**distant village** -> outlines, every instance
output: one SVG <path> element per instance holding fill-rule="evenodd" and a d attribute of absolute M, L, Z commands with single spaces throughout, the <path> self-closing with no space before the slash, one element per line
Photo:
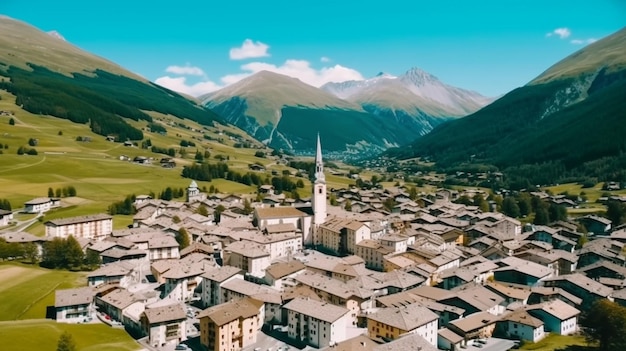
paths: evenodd
<path fill-rule="evenodd" d="M 579 332 L 579 315 L 596 301 L 604 298 L 626 306 L 626 258 L 623 253 L 626 238 L 626 226 L 614 227 L 609 219 L 591 215 L 579 218 L 593 234 L 581 248 L 577 221 L 559 221 L 546 226 L 526 225 L 503 214 L 452 202 L 460 196 L 472 197 L 481 190 L 456 191 L 444 189 L 412 199 L 406 187 L 364 190 L 353 187 L 332 190 L 336 205 L 330 205 L 319 140 L 311 198 L 294 200 L 275 194 L 272 185 L 261 186 L 263 201 L 252 203 L 252 214 L 245 210 L 246 198 L 235 194 L 205 194 L 193 180 L 186 190 L 186 202 L 156 200 L 147 195 L 136 196 L 132 227 L 113 231 L 113 216 L 101 214 L 45 221 L 45 238 L 19 231 L 0 234 L 8 243 L 35 244 L 40 254 L 48 239 L 74 237 L 85 252 L 99 255 L 102 265 L 88 274 L 83 288 L 56 290 L 54 310 L 57 323 L 86 323 L 103 322 L 115 328 L 124 328 L 147 348 L 157 350 L 185 350 L 194 338 L 203 350 L 267 350 L 260 340 L 275 339 L 280 349 L 367 350 L 476 350 L 493 345 L 495 351 L 517 347 L 521 341 L 538 342 L 550 334 L 571 335 Z M 61 205 L 58 198 L 37 198 L 23 204 L 26 213 L 44 213 Z M 545 201 L 560 201 L 562 205 L 577 206 L 566 199 L 537 193 Z M 9 224 L 13 212 L 0 210 L 0 226 Z M 182 248 L 176 237 L 187 234 L 189 244 Z M 396 204 L 390 212 L 382 205 L 391 197 Z M 208 209 L 207 215 L 200 214 L 199 207 Z"/>

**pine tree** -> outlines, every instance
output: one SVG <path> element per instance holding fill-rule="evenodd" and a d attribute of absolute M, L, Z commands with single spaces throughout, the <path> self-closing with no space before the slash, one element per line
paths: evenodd
<path fill-rule="evenodd" d="M 76 351 L 76 346 L 72 336 L 69 332 L 66 331 L 61 334 L 57 346 L 57 351 Z"/>
<path fill-rule="evenodd" d="M 48 188 L 48 197 L 50 198 L 54 197 L 54 190 L 52 188 Z"/>

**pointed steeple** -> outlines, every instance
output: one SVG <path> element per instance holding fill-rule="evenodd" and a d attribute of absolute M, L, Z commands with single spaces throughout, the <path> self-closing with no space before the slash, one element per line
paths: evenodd
<path fill-rule="evenodd" d="M 318 132 L 317 139 L 317 145 L 315 161 L 315 181 L 316 183 L 321 182 L 325 182 L 325 178 L 323 170 L 323 162 L 322 158 L 321 145 L 319 133 Z"/>

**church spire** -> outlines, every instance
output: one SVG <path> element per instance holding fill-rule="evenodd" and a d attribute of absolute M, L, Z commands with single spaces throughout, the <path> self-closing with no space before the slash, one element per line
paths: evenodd
<path fill-rule="evenodd" d="M 315 182 L 325 182 L 325 178 L 323 170 L 323 162 L 322 158 L 321 145 L 319 133 L 318 132 L 317 139 L 317 145 L 315 161 Z"/>

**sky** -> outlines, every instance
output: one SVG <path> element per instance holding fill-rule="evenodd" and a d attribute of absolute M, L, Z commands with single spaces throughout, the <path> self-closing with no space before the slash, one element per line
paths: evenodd
<path fill-rule="evenodd" d="M 382 72 L 399 76 L 414 66 L 423 69 L 448 84 L 495 97 L 526 84 L 553 64 L 585 46 L 626 26 L 626 0 L 516 0 L 440 0 L 330 1 L 326 0 L 224 1 L 148 1 L 119 0 L 95 1 L 57 0 L 0 0 L 0 14 L 26 22 L 44 31 L 56 31 L 74 45 L 114 62 L 131 71 L 168 88 L 195 96 L 214 91 L 262 70 L 268 70 L 292 76 L 317 87 L 325 83 L 368 78 Z"/>

